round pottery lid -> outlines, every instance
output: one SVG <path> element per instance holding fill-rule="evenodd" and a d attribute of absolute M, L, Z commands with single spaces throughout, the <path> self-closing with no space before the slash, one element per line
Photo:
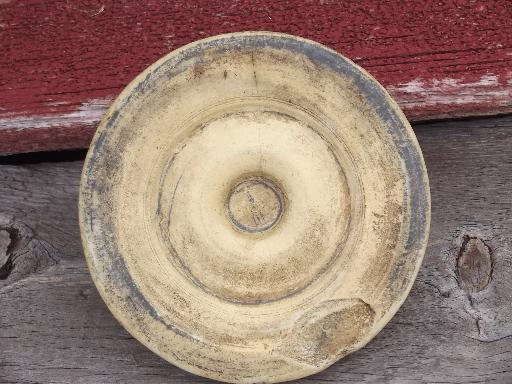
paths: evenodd
<path fill-rule="evenodd" d="M 399 107 L 373 78 L 349 60 L 322 45 L 297 37 L 265 31 L 223 35 L 198 41 L 168 54 L 140 74 L 118 97 L 98 128 L 85 162 L 80 193 L 80 221 L 84 250 L 94 282 L 112 313 L 133 336 L 167 361 L 198 375 L 228 382 L 244 383 L 285 381 L 314 374 L 368 343 L 392 317 L 406 298 L 421 263 L 428 237 L 430 207 L 427 173 L 415 136 Z"/>

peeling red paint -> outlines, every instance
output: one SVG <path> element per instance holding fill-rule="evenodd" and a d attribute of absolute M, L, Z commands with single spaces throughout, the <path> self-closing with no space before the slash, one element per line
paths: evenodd
<path fill-rule="evenodd" d="M 87 146 L 96 122 L 87 120 L 71 122 L 62 118 L 77 111 L 92 100 L 112 99 L 138 73 L 167 52 L 189 42 L 215 34 L 246 30 L 269 30 L 289 33 L 313 39 L 335 49 L 364 67 L 382 83 L 398 101 L 411 120 L 512 112 L 512 1 L 454 1 L 424 2 L 395 0 L 351 2 L 298 0 L 293 2 L 260 0 L 220 1 L 173 1 L 120 2 L 91 0 L 71 1 L 4 1 L 0 2 L 0 45 L 3 51 L 0 57 L 0 154 Z M 29 121 L 55 116 L 53 126 L 27 125 Z M 20 121 L 26 122 L 22 127 L 16 124 Z"/>

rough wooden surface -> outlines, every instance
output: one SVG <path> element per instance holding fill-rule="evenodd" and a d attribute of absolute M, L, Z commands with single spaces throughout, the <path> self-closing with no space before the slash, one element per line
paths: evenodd
<path fill-rule="evenodd" d="M 380 334 L 364 348 L 317 375 L 300 381 L 304 383 L 351 382 L 376 383 L 511 383 L 512 377 L 512 236 L 512 117 L 416 125 L 415 129 L 427 163 L 432 191 L 432 221 L 429 247 L 422 267 L 410 295 L 396 316 Z M 87 272 L 80 248 L 76 216 L 76 201 L 81 161 L 62 163 L 0 165 L 0 212 L 17 218 L 34 229 L 37 237 L 50 243 L 62 253 L 59 262 L 45 270 L 0 288 L 0 383 L 118 383 L 209 382 L 171 366 L 148 351 L 132 338 L 117 324 L 99 298 Z"/>
<path fill-rule="evenodd" d="M 0 154 L 54 149 L 86 147 L 100 118 L 111 101 L 134 76 L 167 52 L 192 41 L 215 34 L 248 30 L 267 30 L 294 34 L 321 42 L 354 60 L 381 81 L 404 109 L 409 119 L 416 120 L 512 111 L 512 23 L 512 2 L 500 0 L 423 2 L 395 0 L 335 1 L 323 0 L 273 1 L 266 0 L 216 1 L 172 1 L 118 2 L 111 0 L 52 1 L 44 0 L 1 0 L 0 5 L 0 69 Z"/>

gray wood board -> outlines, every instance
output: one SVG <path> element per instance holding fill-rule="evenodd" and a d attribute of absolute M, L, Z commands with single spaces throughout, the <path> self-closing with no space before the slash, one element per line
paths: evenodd
<path fill-rule="evenodd" d="M 430 178 L 432 198 L 432 223 L 428 252 L 410 295 L 398 313 L 379 335 L 363 349 L 342 360 L 320 374 L 301 380 L 302 383 L 350 382 L 373 383 L 512 383 L 512 116 L 497 118 L 444 122 L 416 125 L 415 130 L 425 157 Z M 82 161 L 12 165 L 0 165 L 0 220 L 0 242 L 0 266 L 11 258 L 10 270 L 5 269 L 0 285 L 0 383 L 177 383 L 210 381 L 189 374 L 163 361 L 136 341 L 113 319 L 91 282 L 81 249 L 77 218 L 77 198 Z M 10 226 L 29 230 L 8 231 Z M 14 247 L 11 240 L 16 237 L 21 238 Z"/>

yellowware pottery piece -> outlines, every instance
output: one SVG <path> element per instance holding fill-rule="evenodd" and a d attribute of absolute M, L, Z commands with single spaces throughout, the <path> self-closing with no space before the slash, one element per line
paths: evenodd
<path fill-rule="evenodd" d="M 94 283 L 113 314 L 136 339 L 173 364 L 201 376 L 234 383 L 281 382 L 317 373 L 367 343 L 385 326 L 406 298 L 417 272 L 427 244 L 430 213 L 429 189 L 425 166 L 414 134 L 398 106 L 372 77 L 346 58 L 317 43 L 292 36 L 265 32 L 227 34 L 195 42 L 167 55 L 139 75 L 115 101 L 97 131 L 84 166 L 80 195 L 80 225 L 85 252 Z"/>

